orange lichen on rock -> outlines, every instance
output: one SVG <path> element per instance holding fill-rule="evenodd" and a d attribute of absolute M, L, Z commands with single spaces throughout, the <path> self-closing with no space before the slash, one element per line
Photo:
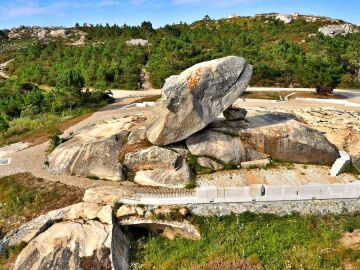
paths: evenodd
<path fill-rule="evenodd" d="M 188 79 L 188 87 L 190 92 L 194 91 L 193 90 L 197 85 L 201 77 L 202 72 L 201 69 L 197 69 L 195 72 L 195 74 L 192 74 Z"/>

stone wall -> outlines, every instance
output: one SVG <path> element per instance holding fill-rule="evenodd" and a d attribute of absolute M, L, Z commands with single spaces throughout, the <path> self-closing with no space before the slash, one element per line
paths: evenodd
<path fill-rule="evenodd" d="M 195 215 L 206 216 L 222 216 L 229 215 L 232 213 L 238 214 L 246 212 L 270 214 L 274 214 L 282 216 L 296 213 L 304 215 L 309 214 L 321 215 L 332 214 L 352 213 L 360 211 L 360 199 L 342 199 L 340 200 L 322 200 L 275 202 L 259 202 L 237 203 L 224 203 L 202 204 L 194 204 L 188 205 L 189 210 Z"/>

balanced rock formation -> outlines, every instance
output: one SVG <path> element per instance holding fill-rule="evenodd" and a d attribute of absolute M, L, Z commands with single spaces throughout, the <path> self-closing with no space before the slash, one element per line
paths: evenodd
<path fill-rule="evenodd" d="M 122 170 L 122 166 L 118 161 L 118 157 L 121 147 L 125 144 L 131 128 L 138 119 L 136 116 L 131 116 L 103 122 L 96 125 L 88 126 L 79 130 L 67 141 L 59 145 L 48 157 L 48 170 L 55 174 L 65 174 L 77 175 L 86 177 L 91 176 L 95 176 L 99 178 L 116 181 L 124 179 Z"/>
<path fill-rule="evenodd" d="M 198 64 L 186 70 L 177 76 L 172 76 L 167 79 L 162 90 L 162 97 L 158 104 L 155 112 L 156 118 L 147 128 L 147 137 L 151 143 L 159 145 L 166 145 L 184 140 L 193 134 L 201 130 L 214 120 L 225 110 L 231 106 L 246 89 L 251 78 L 252 74 L 252 66 L 246 63 L 243 58 L 232 56 Z"/>
<path fill-rule="evenodd" d="M 268 113 L 263 114 L 247 117 L 247 121 L 233 121 L 219 120 L 212 123 L 208 128 L 209 130 L 221 132 L 238 136 L 246 143 L 252 147 L 258 152 L 270 155 L 274 159 L 303 163 L 318 164 L 331 164 L 340 156 L 336 147 L 330 143 L 322 133 L 309 127 L 295 119 L 292 115 L 286 114 Z"/>

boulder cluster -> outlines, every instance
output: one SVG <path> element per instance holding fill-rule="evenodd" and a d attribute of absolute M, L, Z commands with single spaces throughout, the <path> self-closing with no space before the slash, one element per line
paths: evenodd
<path fill-rule="evenodd" d="M 131 192 L 125 188 L 121 191 L 108 186 L 90 189 L 86 191 L 82 202 L 44 214 L 8 233 L 0 242 L 0 255 L 10 247 L 24 246 L 17 258 L 13 270 L 36 270 L 55 269 L 59 270 L 72 269 L 106 269 L 123 270 L 130 269 L 130 242 L 127 236 L 122 230 L 122 226 L 143 228 L 155 233 L 160 233 L 169 240 L 179 237 L 195 240 L 200 239 L 200 233 L 196 227 L 186 220 L 188 213 L 188 208 L 155 207 L 146 209 L 142 206 L 133 206 L 123 205 L 117 209 L 113 205 Z M 178 216 L 178 220 L 171 220 L 171 216 Z"/>
<path fill-rule="evenodd" d="M 96 125 L 83 128 L 74 134 L 52 152 L 48 159 L 48 169 L 54 173 L 65 173 L 111 180 L 133 180 L 140 185 L 169 187 L 174 188 L 183 187 L 203 169 L 214 171 L 237 167 L 249 162 L 273 159 L 312 164 L 332 164 L 339 156 L 336 147 L 330 143 L 322 133 L 309 127 L 292 115 L 284 113 L 250 113 L 233 105 L 247 87 L 252 75 L 252 67 L 243 58 L 232 56 L 198 64 L 186 70 L 179 75 L 168 77 L 162 90 L 162 97 L 145 116 L 132 115 L 103 122 Z"/>

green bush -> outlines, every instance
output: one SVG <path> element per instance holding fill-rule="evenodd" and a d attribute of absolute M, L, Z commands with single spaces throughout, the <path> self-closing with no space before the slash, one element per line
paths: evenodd
<path fill-rule="evenodd" d="M 0 132 L 3 132 L 7 131 L 8 127 L 9 129 L 9 124 L 7 118 L 4 114 L 0 114 Z"/>

